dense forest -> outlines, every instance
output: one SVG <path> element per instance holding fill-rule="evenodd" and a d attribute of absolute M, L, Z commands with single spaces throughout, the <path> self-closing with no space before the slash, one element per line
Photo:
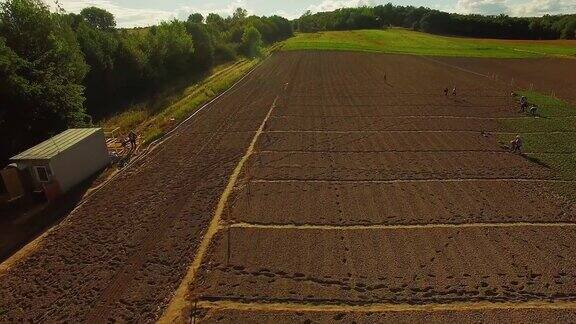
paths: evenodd
<path fill-rule="evenodd" d="M 258 56 L 262 46 L 290 37 L 293 33 L 291 21 L 278 16 L 266 17 L 248 16 L 246 10 L 239 8 L 230 16 L 192 14 L 186 21 L 174 20 L 150 27 L 135 29 L 116 29 L 115 17 L 107 11 L 93 7 L 86 8 L 79 13 L 51 12 L 46 4 L 40 0 L 7 0 L 0 4 L 0 162 L 4 163 L 13 154 L 69 127 L 90 125 L 96 119 L 112 112 L 118 101 L 142 97 L 158 91 L 175 79 L 207 73 L 214 65 L 234 60 L 239 55 L 250 57 Z"/>
<path fill-rule="evenodd" d="M 475 37 L 510 39 L 576 39 L 576 15 L 564 15 L 536 17 L 511 17 L 506 15 L 490 16 L 452 14 L 422 7 L 404 6 L 396 6 L 390 4 L 371 7 L 349 8 L 340 9 L 330 12 L 324 12 L 313 14 L 308 12 L 295 21 L 295 27 L 301 32 L 310 32 L 336 30 L 373 29 L 392 26 L 408 28 L 429 33 Z"/>

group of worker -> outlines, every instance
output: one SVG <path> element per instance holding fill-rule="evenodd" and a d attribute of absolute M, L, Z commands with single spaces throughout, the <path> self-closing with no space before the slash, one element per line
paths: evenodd
<path fill-rule="evenodd" d="M 521 96 L 520 101 L 520 112 L 522 113 L 529 112 L 530 116 L 536 117 L 538 113 L 538 107 L 534 104 L 530 104 L 526 96 Z M 510 142 L 510 151 L 514 153 L 521 153 L 523 146 L 523 141 L 519 134 Z M 511 96 L 517 96 L 513 91 Z"/>
<path fill-rule="evenodd" d="M 529 111 L 530 115 L 535 116 L 536 116 L 537 112 L 538 109 L 536 105 L 530 105 L 526 97 L 524 96 L 522 96 L 520 100 L 520 112 L 524 113 L 527 111 Z"/>
<path fill-rule="evenodd" d="M 526 97 L 522 96 L 520 100 L 520 111 L 523 112 L 529 111 L 532 116 L 536 116 L 538 107 L 535 105 L 530 106 Z M 522 153 L 523 145 L 523 140 L 519 134 L 510 142 L 509 148 L 512 153 Z M 448 97 L 449 95 L 449 89 L 447 86 L 443 91 L 445 96 Z M 455 85 L 452 90 L 452 96 L 456 96 L 457 92 Z M 482 130 L 482 136 L 488 137 L 488 133 Z M 517 96 L 516 93 L 512 92 L 512 96 Z"/>

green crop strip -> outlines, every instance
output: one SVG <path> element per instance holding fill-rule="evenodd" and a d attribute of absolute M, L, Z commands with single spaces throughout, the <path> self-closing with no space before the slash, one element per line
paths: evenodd
<path fill-rule="evenodd" d="M 526 96 L 529 102 L 538 106 L 538 117 L 530 118 L 507 119 L 501 122 L 505 130 L 520 133 L 524 141 L 525 156 L 532 161 L 548 167 L 553 170 L 557 178 L 561 180 L 576 180 L 576 107 L 556 98 L 550 97 L 534 91 L 519 91 L 519 95 Z M 555 185 L 560 191 L 576 200 L 576 187 L 574 183 L 559 183 Z M 506 145 L 512 139 L 513 135 L 501 135 L 498 136 L 501 144 Z M 531 132 L 539 132 L 532 135 Z"/>

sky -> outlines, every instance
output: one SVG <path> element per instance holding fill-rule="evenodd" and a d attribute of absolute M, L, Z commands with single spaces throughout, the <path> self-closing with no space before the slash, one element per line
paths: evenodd
<path fill-rule="evenodd" d="M 230 15 L 236 7 L 241 7 L 247 9 L 249 14 L 262 15 L 279 15 L 291 19 L 298 17 L 308 10 L 313 12 L 328 11 L 344 7 L 355 7 L 365 5 L 371 6 L 390 2 L 396 5 L 406 5 L 423 6 L 449 12 L 487 14 L 498 14 L 503 13 L 513 16 L 540 16 L 546 14 L 559 14 L 576 13 L 576 0 L 437 0 L 433 1 L 419 0 L 277 0 L 43 0 L 55 8 L 55 1 L 66 11 L 77 13 L 83 8 L 90 6 L 96 6 L 112 12 L 115 16 L 119 27 L 125 27 L 146 26 L 156 24 L 161 21 L 175 19 L 186 19 L 190 13 L 198 12 L 203 14 L 216 13 L 225 16 Z"/>

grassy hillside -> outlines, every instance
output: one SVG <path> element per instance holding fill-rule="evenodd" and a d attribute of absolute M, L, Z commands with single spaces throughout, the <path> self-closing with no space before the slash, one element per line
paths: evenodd
<path fill-rule="evenodd" d="M 168 130 L 178 124 L 202 105 L 227 89 L 258 63 L 258 59 L 253 60 L 241 59 L 231 64 L 224 65 L 216 68 L 213 74 L 200 82 L 191 84 L 180 93 L 169 95 L 158 108 L 153 102 L 145 102 L 115 116 L 101 122 L 101 125 L 107 129 L 118 129 L 120 133 L 126 134 L 131 130 L 135 130 L 142 135 L 142 139 L 145 144 L 150 142 L 160 137 Z"/>
<path fill-rule="evenodd" d="M 385 30 L 364 30 L 311 33 L 299 34 L 285 42 L 284 50 L 334 50 L 357 51 L 408 54 L 436 56 L 452 56 L 506 58 L 527 58 L 549 56 L 572 57 L 576 58 L 576 41 L 526 41 L 479 39 L 448 37 L 434 35 L 402 29 L 393 28 Z"/>

